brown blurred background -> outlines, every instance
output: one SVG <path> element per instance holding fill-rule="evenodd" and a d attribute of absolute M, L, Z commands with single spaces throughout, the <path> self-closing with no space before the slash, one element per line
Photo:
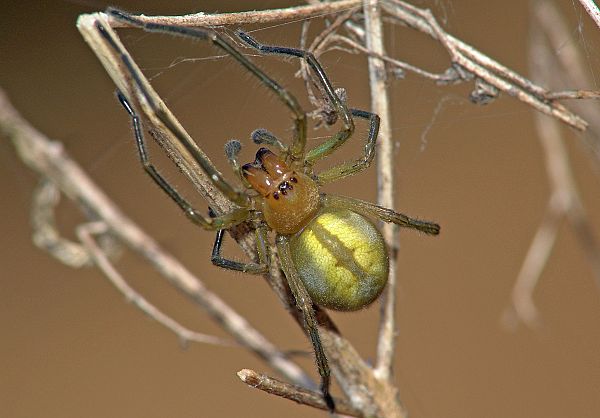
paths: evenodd
<path fill-rule="evenodd" d="M 398 343 L 395 372 L 402 398 L 412 418 L 457 417 L 600 417 L 600 291 L 594 284 L 591 269 L 571 229 L 564 222 L 535 296 L 544 324 L 536 331 L 520 326 L 513 333 L 502 327 L 500 320 L 527 249 L 543 215 L 549 192 L 541 147 L 535 135 L 532 109 L 504 96 L 489 106 L 476 107 L 467 100 L 469 86 L 441 87 L 415 76 L 390 82 L 397 149 L 397 207 L 403 212 L 441 223 L 443 230 L 439 239 L 402 231 L 399 261 Z M 0 166 L 3 192 L 0 297 L 0 417 L 143 417 L 326 416 L 320 412 L 249 389 L 234 375 L 241 367 L 272 372 L 244 349 L 192 344 L 183 350 L 174 335 L 135 309 L 96 269 L 72 270 L 32 245 L 29 221 L 30 199 L 38 178 L 16 158 L 12 145 L 4 139 L 0 143 Z M 74 27 L 78 14 L 104 9 L 103 1 L 22 1 L 3 6 L 0 43 L 0 84 L 26 119 L 51 138 L 62 141 L 68 151 L 121 208 L 282 349 L 310 351 L 310 345 L 262 280 L 218 269 L 208 262 L 213 236 L 193 226 L 139 168 L 128 118 L 115 99 L 113 85 Z M 130 30 L 119 32 L 144 70 L 183 123 L 225 173 L 229 173 L 223 158 L 223 142 L 234 137 L 243 139 L 249 160 L 254 152 L 247 135 L 256 127 L 265 127 L 284 137 L 289 133 L 290 119 L 278 102 L 228 58 L 201 59 L 220 54 L 206 45 Z M 417 3 L 430 7 L 450 32 L 520 72 L 527 75 L 528 1 L 483 2 L 445 0 Z M 116 265 L 136 289 L 186 326 L 215 335 L 225 336 L 204 313 L 168 285 L 137 257 L 126 252 Z M 154 14 L 248 10 L 291 5 L 285 1 L 119 1 L 111 3 L 128 10 Z M 427 38 L 400 27 L 386 27 L 390 55 L 442 72 L 449 62 L 444 51 Z M 578 184 L 596 234 L 600 235 L 600 201 L 598 169 L 582 145 L 582 135 L 567 132 L 567 144 Z M 369 108 L 365 58 L 332 52 L 322 58 L 334 85 L 347 88 L 351 106 Z M 582 46 L 592 74 L 600 68 L 599 32 L 576 2 L 561 2 L 573 34 L 563 42 Z M 332 315 L 341 329 L 367 359 L 373 358 L 379 308 L 373 307 L 363 312 Z M 255 59 L 267 72 L 293 89 L 304 105 L 307 98 L 295 76 L 297 62 L 263 57 Z M 375 179 L 373 170 L 335 185 L 328 190 L 374 201 Z M 253 34 L 266 43 L 298 45 L 299 24 L 265 27 Z M 82 217 L 70 202 L 62 202 L 58 214 L 61 226 L 68 237 Z M 154 146 L 152 152 L 178 187 L 193 197 L 191 188 Z M 361 141 L 355 141 L 340 158 L 360 153 Z M 299 361 L 316 377 L 310 357 Z M 199 59 L 171 66 L 180 57 Z M 311 130 L 312 137 L 325 135 Z"/>

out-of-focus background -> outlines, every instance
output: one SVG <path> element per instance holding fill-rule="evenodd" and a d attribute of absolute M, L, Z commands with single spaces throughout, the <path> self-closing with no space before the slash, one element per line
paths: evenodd
<path fill-rule="evenodd" d="M 562 222 L 556 244 L 534 295 L 543 324 L 535 330 L 520 326 L 511 332 L 500 323 L 512 287 L 549 198 L 550 189 L 531 108 L 505 96 L 488 106 L 475 106 L 468 101 L 469 86 L 442 87 L 410 74 L 405 80 L 390 80 L 396 149 L 396 203 L 400 211 L 442 224 L 442 234 L 437 239 L 402 230 L 399 260 L 398 337 L 395 372 L 402 399 L 412 417 L 600 417 L 600 294 L 587 259 L 569 224 Z M 183 350 L 174 335 L 135 309 L 96 269 L 73 270 L 33 246 L 29 218 L 32 192 L 39 179 L 18 160 L 10 141 L 0 140 L 1 217 L 0 343 L 0 417 L 217 417 L 254 416 L 318 417 L 326 414 L 247 388 L 234 374 L 244 367 L 272 373 L 260 360 L 242 349 L 193 344 Z M 282 349 L 310 351 L 310 344 L 261 279 L 221 270 L 209 264 L 213 235 L 193 226 L 139 168 L 128 117 L 115 99 L 114 86 L 74 27 L 78 14 L 105 9 L 104 1 L 22 1 L 3 6 L 0 43 L 0 84 L 26 119 L 48 136 L 59 141 L 101 187 L 129 215 Z M 279 102 L 233 62 L 205 44 L 124 29 L 119 34 L 173 111 L 224 173 L 229 173 L 222 147 L 229 138 L 241 138 L 249 161 L 254 151 L 247 134 L 260 126 L 286 137 L 291 121 Z M 444 0 L 416 2 L 431 9 L 448 31 L 523 74 L 528 74 L 529 1 L 483 2 Z M 211 334 L 226 336 L 202 311 L 173 289 L 137 257 L 125 252 L 116 265 L 136 289 L 186 326 Z M 583 144 L 585 136 L 565 130 L 573 171 L 596 236 L 600 235 L 600 201 L 598 167 Z M 429 39 L 404 28 L 387 25 L 386 41 L 391 56 L 441 72 L 449 62 L 443 49 Z M 199 11 L 220 12 L 288 6 L 288 1 L 118 1 L 110 4 L 145 14 L 179 14 Z M 369 109 L 367 72 L 364 57 L 331 51 L 321 59 L 334 84 L 347 89 L 351 106 Z M 559 2 L 571 34 L 561 42 L 582 48 L 588 71 L 594 76 L 600 67 L 599 31 L 577 2 Z M 340 328 L 367 359 L 373 359 L 379 309 L 375 306 L 357 313 L 331 313 Z M 297 61 L 258 57 L 254 60 L 294 92 L 308 108 L 305 89 L 295 76 Z M 250 27 L 257 38 L 268 44 L 299 45 L 300 24 L 278 24 L 267 27 Z M 327 190 L 374 201 L 376 181 L 373 170 L 331 186 Z M 68 238 L 83 217 L 69 201 L 63 201 L 58 210 L 59 224 Z M 191 197 L 195 193 L 154 146 L 151 151 L 173 182 Z M 357 139 L 338 159 L 359 153 L 363 142 Z M 313 361 L 307 356 L 298 360 L 316 378 Z M 326 131 L 309 131 L 311 138 L 322 137 Z M 366 133 L 367 127 L 359 123 L 357 138 Z M 239 255 L 233 244 L 226 251 Z"/>

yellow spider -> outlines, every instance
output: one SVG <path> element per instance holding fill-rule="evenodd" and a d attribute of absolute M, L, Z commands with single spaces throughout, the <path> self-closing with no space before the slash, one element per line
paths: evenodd
<path fill-rule="evenodd" d="M 269 229 L 276 232 L 276 242 L 280 263 L 296 302 L 304 317 L 304 324 L 313 346 L 321 381 L 322 394 L 330 411 L 334 411 L 335 405 L 329 393 L 330 372 L 320 339 L 313 304 L 341 311 L 357 310 L 373 302 L 381 293 L 387 281 L 389 265 L 386 246 L 380 233 L 370 219 L 377 219 L 435 235 L 439 234 L 439 226 L 435 223 L 413 219 L 389 209 L 356 199 L 319 192 L 321 185 L 358 173 L 369 166 L 374 156 L 380 117 L 370 112 L 348 108 L 333 88 L 323 69 L 312 53 L 300 49 L 263 45 L 241 30 L 236 33 L 240 40 L 261 53 L 296 57 L 305 60 L 315 75 L 324 98 L 333 108 L 342 126 L 337 133 L 321 144 L 311 149 L 306 149 L 307 116 L 293 95 L 266 74 L 217 33 L 211 30 L 143 22 L 132 15 L 115 9 L 107 9 L 107 15 L 152 32 L 163 32 L 209 41 L 229 54 L 277 95 L 293 114 L 294 134 L 290 145 L 286 146 L 270 132 L 260 128 L 253 133 L 254 142 L 274 147 L 278 155 L 265 148 L 259 149 L 253 162 L 241 166 L 236 158 L 242 146 L 236 140 L 229 141 L 225 147 L 227 158 L 244 188 L 235 187 L 226 182 L 219 172 L 176 127 L 168 115 L 161 111 L 141 82 L 142 76 L 101 23 L 96 23 L 96 28 L 120 56 L 138 89 L 158 117 L 183 145 L 220 191 L 238 206 L 233 212 L 207 217 L 197 210 L 171 186 L 149 161 L 140 120 L 125 97 L 119 92 L 119 99 L 131 117 L 140 159 L 146 172 L 177 204 L 192 222 L 205 229 L 218 231 L 212 255 L 213 263 L 224 268 L 256 274 L 269 272 L 270 257 L 268 253 L 267 235 Z M 256 228 L 258 263 L 242 263 L 226 259 L 220 256 L 224 230 L 247 221 Z M 315 162 L 329 155 L 345 142 L 354 132 L 354 117 L 368 119 L 370 126 L 363 157 L 315 173 L 313 169 Z"/>

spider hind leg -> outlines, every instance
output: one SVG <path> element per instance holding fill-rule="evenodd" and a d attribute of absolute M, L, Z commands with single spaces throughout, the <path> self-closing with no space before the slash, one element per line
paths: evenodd
<path fill-rule="evenodd" d="M 312 300 L 305 287 L 293 263 L 289 241 L 289 236 L 282 235 L 278 235 L 276 241 L 281 267 L 286 277 L 297 306 L 302 313 L 304 321 L 304 327 L 312 343 L 318 370 L 321 377 L 321 391 L 325 402 L 329 411 L 333 413 L 335 409 L 335 404 L 329 392 L 330 384 L 330 371 L 328 363 L 320 337 L 318 329 L 318 324 Z"/>

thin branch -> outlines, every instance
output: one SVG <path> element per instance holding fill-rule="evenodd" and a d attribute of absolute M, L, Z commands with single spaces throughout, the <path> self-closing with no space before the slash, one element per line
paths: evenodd
<path fill-rule="evenodd" d="M 598 7 L 594 2 L 593 0 L 579 0 L 579 1 L 589 15 L 594 21 L 598 27 L 599 29 L 600 27 L 600 11 Z"/>
<path fill-rule="evenodd" d="M 225 346 L 240 346 L 232 341 L 228 341 L 221 338 L 193 331 L 180 324 L 172 318 L 161 311 L 131 287 L 118 271 L 117 271 L 109 260 L 106 254 L 100 247 L 94 238 L 96 236 L 105 234 L 110 231 L 107 224 L 102 221 L 98 221 L 79 225 L 77 228 L 77 235 L 80 239 L 94 263 L 104 274 L 109 280 L 126 298 L 130 302 L 151 318 L 176 334 L 183 345 L 192 342 Z"/>
<path fill-rule="evenodd" d="M 337 119 L 337 114 L 334 105 L 325 101 L 326 95 L 322 90 L 319 99 L 315 96 L 312 86 L 316 86 L 317 89 L 321 90 L 320 84 L 315 82 L 311 75 L 308 64 L 305 60 L 300 60 L 300 71 L 295 75 L 302 77 L 304 81 L 310 103 L 317 109 L 308 115 L 322 119 L 319 122 L 323 121 L 329 125 L 333 125 Z M 310 45 L 306 48 L 305 46 L 309 23 L 308 21 L 303 24 L 302 28 L 301 43 L 301 47 L 313 53 L 315 57 L 319 58 L 328 44 L 330 39 L 334 36 L 337 29 L 352 17 L 357 10 L 351 9 L 343 13 L 340 13 L 331 24 L 318 34 Z M 345 96 L 341 98 L 345 101 Z"/>
<path fill-rule="evenodd" d="M 581 131 L 586 130 L 587 122 L 577 115 L 570 111 L 561 104 L 548 98 L 549 91 L 537 85 L 501 64 L 444 31 L 437 22 L 429 10 L 418 8 L 400 0 L 386 0 L 381 3 L 382 7 L 389 13 L 410 27 L 427 34 L 440 42 L 447 50 L 453 63 L 490 85 L 520 100 L 541 112 L 549 115 Z"/>
<path fill-rule="evenodd" d="M 596 99 L 600 98 L 600 91 L 580 90 L 571 90 L 569 91 L 564 91 L 550 92 L 545 96 L 549 99 L 555 100 L 574 99 Z"/>
<path fill-rule="evenodd" d="M 386 55 L 379 54 L 365 47 L 359 43 L 347 37 L 339 35 L 332 36 L 332 40 L 349 45 L 356 50 L 361 52 L 371 57 L 377 58 L 397 68 L 414 73 L 418 75 L 435 81 L 439 83 L 444 83 L 448 82 L 448 78 L 446 74 L 441 74 L 433 73 L 399 60 L 390 57 Z"/>
<path fill-rule="evenodd" d="M 553 194 L 547 205 L 545 215 L 533 238 L 515 282 L 511 294 L 511 304 L 505 311 L 502 318 L 503 324 L 510 329 L 515 329 L 519 321 L 531 328 L 538 328 L 541 324 L 539 313 L 533 300 L 533 293 L 549 258 L 557 236 L 559 226 L 563 213 L 561 206 L 560 198 L 557 194 Z"/>
<path fill-rule="evenodd" d="M 354 347 L 345 339 L 338 334 L 328 331 L 320 332 L 324 345 L 329 348 L 327 352 L 328 360 L 337 366 L 336 376 L 352 376 L 352 379 L 338 379 L 339 384 L 347 395 L 353 406 L 362 411 L 365 417 L 398 418 L 406 418 L 407 413 L 399 402 L 398 390 L 391 380 L 383 380 L 378 378 L 370 364 L 364 361 Z"/>
<path fill-rule="evenodd" d="M 444 84 L 458 82 L 462 76 L 465 81 L 476 77 L 477 86 L 470 98 L 475 102 L 486 103 L 496 95 L 495 89 L 505 92 L 541 112 L 549 115 L 581 131 L 587 130 L 588 122 L 565 107 L 558 100 L 579 98 L 584 99 L 598 98 L 598 91 L 578 90 L 562 92 L 552 92 L 536 84 L 469 45 L 444 31 L 429 10 L 421 9 L 401 0 L 383 0 L 378 4 L 400 23 L 424 33 L 439 41 L 449 53 L 453 64 L 445 73 L 440 75 L 385 56 L 378 56 L 363 46 L 355 48 L 364 52 L 365 48 L 370 56 L 376 56 L 390 64 Z M 358 38 L 364 39 L 365 31 L 349 20 L 345 26 Z M 349 43 L 347 39 L 337 37 L 337 41 Z M 592 123 L 600 118 L 586 117 Z M 319 4 L 318 0 L 306 0 L 312 4 Z"/>
<path fill-rule="evenodd" d="M 384 62 L 373 57 L 368 57 L 372 111 L 380 116 L 381 122 L 377 146 L 378 205 L 394 209 L 394 142 L 392 138 L 392 122 L 386 81 L 387 75 Z M 376 376 L 383 380 L 390 380 L 392 375 L 396 336 L 395 308 L 396 298 L 396 257 L 399 245 L 397 229 L 391 224 L 383 224 L 382 229 L 383 236 L 390 252 L 390 272 L 387 286 L 382 298 L 382 311 L 377 348 L 377 358 L 375 370 Z M 364 8 L 367 49 L 381 56 L 386 56 L 383 41 L 383 30 L 381 20 L 381 11 L 377 0 L 365 0 Z"/>
<path fill-rule="evenodd" d="M 55 184 L 47 179 L 43 178 L 39 185 L 34 189 L 30 215 L 31 224 L 33 231 L 33 242 L 39 248 L 45 251 L 65 265 L 75 268 L 79 268 L 93 265 L 93 261 L 89 253 L 83 245 L 64 238 L 58 229 L 55 217 L 55 210 L 60 200 L 60 191 Z"/>
<path fill-rule="evenodd" d="M 546 169 L 552 191 L 544 218 L 531 244 L 515 283 L 512 293 L 512 308 L 505 312 L 504 318 L 509 326 L 514 327 L 519 320 L 528 326 L 534 327 L 540 324 L 539 314 L 533 300 L 533 293 L 549 258 L 562 219 L 568 219 L 580 242 L 591 266 L 597 284 L 600 289 L 600 248 L 594 236 L 577 189 L 576 182 L 571 169 L 569 159 L 560 128 L 555 120 L 537 113 L 535 117 L 537 132 L 544 151 Z M 533 25 L 530 43 L 530 61 L 531 71 L 535 78 L 548 83 L 553 81 L 553 70 L 556 65 L 553 55 L 542 31 L 545 26 Z M 534 11 L 534 18 L 539 15 Z M 551 25 L 551 32 L 555 26 Z"/>
<path fill-rule="evenodd" d="M 555 73 L 560 73 L 562 82 L 568 85 L 596 85 L 588 74 L 584 58 L 577 46 L 576 42 L 564 42 L 572 37 L 571 29 L 566 24 L 562 15 L 558 10 L 554 2 L 546 1 L 537 1 L 532 8 L 532 13 L 536 20 L 536 24 L 542 28 L 553 51 L 553 57 L 559 65 L 559 70 Z M 584 138 L 591 149 L 596 160 L 600 162 L 600 107 L 592 106 L 587 101 L 576 101 L 571 104 L 589 123 L 588 135 Z"/>
<path fill-rule="evenodd" d="M 206 312 L 241 344 L 252 351 L 289 380 L 304 385 L 310 386 L 312 381 L 296 364 L 287 359 L 285 355 L 220 298 L 205 287 L 202 281 L 191 273 L 178 261 L 164 250 L 149 236 L 119 210 L 65 151 L 61 143 L 50 140 L 24 120 L 12 106 L 0 89 L 0 133 L 11 139 L 19 156 L 30 168 L 57 185 L 63 193 L 73 201 L 80 205 L 84 213 L 92 219 L 105 222 L 112 234 L 131 249 L 142 256 L 176 287 L 202 307 Z"/>
<path fill-rule="evenodd" d="M 328 410 L 322 396 L 319 392 L 311 391 L 301 387 L 287 383 L 249 369 L 242 369 L 237 374 L 240 379 L 249 386 L 266 392 L 270 394 L 278 396 L 306 405 L 323 410 Z M 363 413 L 344 400 L 334 398 L 336 406 L 336 413 L 351 416 L 362 417 Z"/>
<path fill-rule="evenodd" d="M 360 7 L 362 0 L 338 0 L 338 1 L 318 3 L 309 5 L 289 7 L 289 8 L 214 14 L 198 13 L 179 16 L 155 16 L 137 15 L 136 17 L 145 22 L 192 27 L 201 26 L 239 25 L 246 24 L 288 22 L 296 20 L 302 20 L 322 16 Z M 111 19 L 111 25 L 113 28 L 124 27 L 131 27 L 127 22 Z"/>

